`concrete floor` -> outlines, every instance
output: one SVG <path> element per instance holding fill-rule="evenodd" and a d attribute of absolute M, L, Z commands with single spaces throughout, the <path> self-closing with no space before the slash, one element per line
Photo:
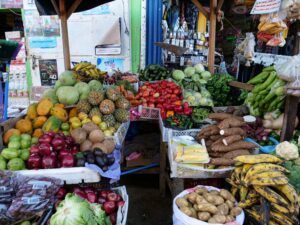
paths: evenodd
<path fill-rule="evenodd" d="M 121 178 L 121 184 L 126 186 L 129 197 L 129 210 L 127 220 L 127 225 L 172 225 L 172 201 L 171 197 L 169 193 L 165 197 L 161 197 L 159 193 L 158 183 L 159 179 L 159 175 L 129 175 Z"/>

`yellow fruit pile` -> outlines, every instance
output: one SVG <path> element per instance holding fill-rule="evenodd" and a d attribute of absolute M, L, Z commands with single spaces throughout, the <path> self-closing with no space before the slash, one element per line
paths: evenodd
<path fill-rule="evenodd" d="M 226 179 L 232 186 L 232 194 L 240 199 L 238 206 L 245 209 L 249 216 L 260 222 L 262 218 L 260 211 L 260 201 L 262 197 L 270 203 L 270 224 L 283 224 L 290 225 L 297 224 L 298 221 L 297 216 L 299 212 L 299 198 L 293 186 L 288 183 L 288 179 L 285 174 L 290 171 L 279 165 L 282 161 L 276 156 L 265 154 L 260 154 L 256 155 L 239 156 L 234 159 L 237 161 L 237 166 L 232 174 L 230 179 Z"/>
<path fill-rule="evenodd" d="M 286 30 L 287 30 L 287 25 L 280 19 L 274 16 L 275 17 L 272 17 L 268 14 L 264 15 L 263 14 L 260 18 L 260 22 L 258 26 L 259 33 L 260 32 L 262 32 L 268 34 L 278 34 Z"/>

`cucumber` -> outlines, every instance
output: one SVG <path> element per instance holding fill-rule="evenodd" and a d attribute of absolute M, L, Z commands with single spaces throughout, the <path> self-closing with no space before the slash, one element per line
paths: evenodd
<path fill-rule="evenodd" d="M 275 80 L 277 76 L 276 72 L 273 71 L 273 73 L 272 71 L 266 81 L 262 84 L 261 84 L 257 90 L 257 92 L 258 92 L 265 89 L 269 87 L 269 85 L 271 85 L 274 80 Z"/>
<path fill-rule="evenodd" d="M 270 66 L 265 68 L 264 67 L 263 72 L 270 72 L 275 71 L 275 70 L 274 66 Z"/>
<path fill-rule="evenodd" d="M 268 78 L 269 72 L 265 71 L 262 72 L 253 78 L 251 79 L 246 83 L 254 85 L 261 83 L 262 83 Z"/>

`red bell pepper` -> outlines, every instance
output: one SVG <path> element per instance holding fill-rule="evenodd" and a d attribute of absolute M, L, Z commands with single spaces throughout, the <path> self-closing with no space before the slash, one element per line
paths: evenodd
<path fill-rule="evenodd" d="M 175 105 L 174 108 L 175 112 L 178 113 L 182 112 L 183 111 L 183 107 L 180 105 Z"/>

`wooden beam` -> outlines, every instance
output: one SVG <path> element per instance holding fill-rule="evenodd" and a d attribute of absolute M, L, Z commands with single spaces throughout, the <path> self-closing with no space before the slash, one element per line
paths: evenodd
<path fill-rule="evenodd" d="M 51 0 L 51 2 L 58 16 L 60 17 L 60 12 L 56 2 L 56 0 Z"/>
<path fill-rule="evenodd" d="M 75 13 L 75 11 L 81 3 L 83 1 L 81 0 L 75 0 L 69 9 L 68 8 L 67 14 L 67 18 L 69 18 L 74 11 Z"/>
<path fill-rule="evenodd" d="M 240 82 L 236 81 L 230 81 L 229 84 L 230 86 L 238 88 L 249 91 L 252 91 L 254 87 L 253 85 Z"/>
<path fill-rule="evenodd" d="M 210 17 L 209 16 L 208 13 L 204 8 L 201 3 L 200 4 L 198 0 L 191 0 L 198 9 L 199 11 L 203 13 L 206 18 Z"/>
<path fill-rule="evenodd" d="M 64 57 L 64 65 L 66 70 L 69 70 L 71 66 L 70 59 L 70 52 L 69 43 L 68 32 L 67 17 L 67 13 L 65 4 L 65 0 L 59 0 L 60 17 L 61 21 L 62 36 L 62 40 Z"/>
<path fill-rule="evenodd" d="M 210 0 L 210 19 L 209 38 L 209 46 L 208 63 L 208 67 L 211 74 L 214 74 L 215 54 L 215 48 L 216 30 L 216 24 L 217 20 L 215 10 L 217 6 L 217 0 Z"/>
<path fill-rule="evenodd" d="M 225 0 L 219 0 L 215 11 L 216 13 L 217 15 L 219 11 L 222 7 L 224 2 L 224 1 Z"/>
<path fill-rule="evenodd" d="M 297 97 L 291 96 L 287 96 L 286 98 L 284 116 L 282 129 L 280 141 L 288 141 L 292 139 L 295 127 L 295 123 L 298 109 L 299 98 Z"/>

